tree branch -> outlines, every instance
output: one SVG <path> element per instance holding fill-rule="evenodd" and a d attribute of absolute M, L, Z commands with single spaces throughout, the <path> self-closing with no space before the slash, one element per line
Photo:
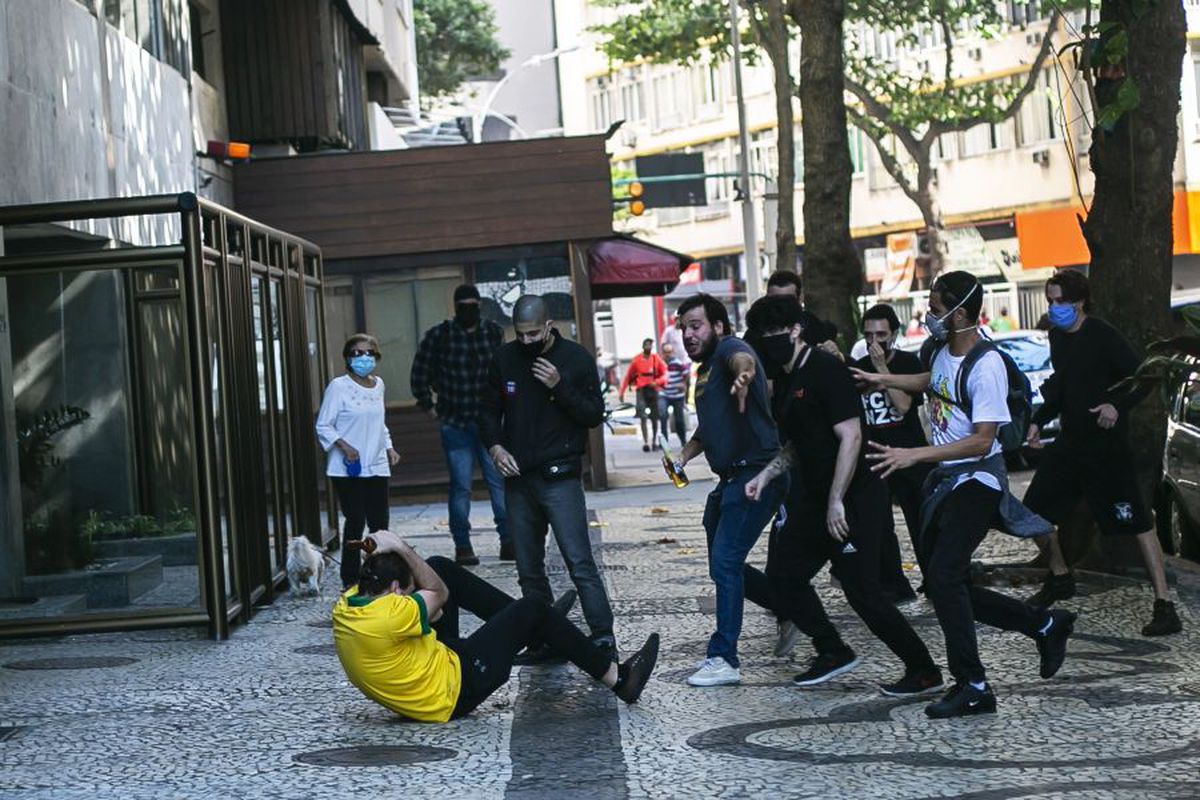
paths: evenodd
<path fill-rule="evenodd" d="M 877 98 L 861 83 L 847 75 L 844 79 L 845 89 L 857 98 L 862 104 L 867 116 L 875 119 L 885 126 L 888 130 L 909 153 L 915 156 L 919 149 L 920 144 L 911 130 L 907 127 L 897 122 L 891 108 Z M 850 113 L 851 107 L 847 104 L 847 112 Z"/>
<path fill-rule="evenodd" d="M 943 95 L 948 98 L 953 84 L 953 66 L 954 40 L 951 27 L 947 19 L 946 9 L 944 4 L 939 3 L 938 8 L 939 22 L 943 33 L 945 56 Z"/>
<path fill-rule="evenodd" d="M 879 156 L 883 167 L 910 200 L 921 209 L 923 205 L 920 199 L 920 194 L 904 172 L 903 166 L 887 149 L 879 130 L 863 112 L 848 105 L 846 111 L 850 121 L 872 141 Z"/>
<path fill-rule="evenodd" d="M 944 122 L 944 132 L 952 132 L 965 131 L 981 124 L 1003 122 L 1015 116 L 1025 99 L 1035 88 L 1047 60 L 1053 51 L 1052 39 L 1061 18 L 1061 12 L 1056 8 L 1051 17 L 1036 57 L 1027 75 L 1024 83 L 1007 106 L 996 116 L 986 117 L 977 115 Z"/>

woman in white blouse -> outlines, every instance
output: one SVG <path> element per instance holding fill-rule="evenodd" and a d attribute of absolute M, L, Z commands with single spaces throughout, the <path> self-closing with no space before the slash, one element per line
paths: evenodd
<path fill-rule="evenodd" d="M 355 334 L 348 339 L 342 349 L 347 373 L 332 380 L 325 391 L 316 424 L 316 433 L 321 446 L 328 454 L 326 474 L 331 477 L 345 521 L 342 536 L 341 579 L 345 589 L 357 582 L 360 565 L 360 550 L 348 546 L 349 542 L 361 539 L 367 525 L 370 531 L 388 529 L 389 520 L 388 481 L 392 468 L 400 460 L 385 424 L 384 381 L 373 373 L 381 357 L 377 340 L 368 334 Z"/>

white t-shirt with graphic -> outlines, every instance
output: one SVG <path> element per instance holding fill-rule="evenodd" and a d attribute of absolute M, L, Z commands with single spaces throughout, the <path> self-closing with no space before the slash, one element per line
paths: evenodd
<path fill-rule="evenodd" d="M 942 347 L 932 365 L 927 407 L 930 423 L 931 441 L 934 446 L 950 444 L 968 437 L 973 433 L 975 424 L 990 423 L 1005 424 L 1011 420 L 1007 404 L 1008 380 L 1006 368 L 1000 356 L 994 352 L 985 353 L 976 363 L 969 376 L 966 389 L 971 402 L 971 414 L 969 418 L 959 403 L 958 378 L 965 356 L 952 356 L 948 347 Z M 956 485 L 974 479 L 998 491 L 1002 488 L 993 476 L 985 472 L 962 475 Z M 986 456 L 941 462 L 946 465 L 977 461 L 1001 452 L 999 440 L 994 440 Z M 947 402 L 946 397 L 955 402 Z"/>

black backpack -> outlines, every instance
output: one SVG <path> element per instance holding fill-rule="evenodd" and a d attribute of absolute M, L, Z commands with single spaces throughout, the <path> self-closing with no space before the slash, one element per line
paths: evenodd
<path fill-rule="evenodd" d="M 1007 404 L 1011 420 L 999 428 L 997 436 L 1004 453 L 1019 451 L 1024 444 L 1032 415 L 1032 389 L 1029 379 L 1019 368 L 1012 357 L 989 340 L 981 339 L 967 354 L 958 373 L 956 392 L 959 403 L 938 393 L 939 398 L 962 409 L 969 417 L 971 413 L 971 398 L 967 395 L 966 388 L 970 372 L 982 356 L 989 352 L 996 352 L 1004 364 L 1008 381 Z M 924 368 L 929 372 L 938 354 L 947 344 L 930 338 L 923 343 L 920 353 L 920 358 Z"/>

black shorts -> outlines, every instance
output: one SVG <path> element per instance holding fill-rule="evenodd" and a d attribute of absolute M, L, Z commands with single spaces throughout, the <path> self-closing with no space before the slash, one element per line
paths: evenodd
<path fill-rule="evenodd" d="M 1089 510 L 1103 533 L 1107 535 L 1136 535 L 1152 529 L 1154 524 L 1150 509 L 1139 486 L 1131 452 L 1127 450 L 1093 453 L 1086 453 L 1065 449 L 1059 445 L 1049 445 L 1041 456 L 1035 475 L 1024 497 L 1024 504 L 1031 510 L 1057 525 L 1064 523 L 1077 507 L 1081 499 L 1086 501 Z"/>
<path fill-rule="evenodd" d="M 636 390 L 636 413 L 639 418 L 652 418 L 657 419 L 658 413 L 658 407 L 657 402 L 658 396 L 658 392 L 656 388 L 652 386 L 645 386 Z"/>

